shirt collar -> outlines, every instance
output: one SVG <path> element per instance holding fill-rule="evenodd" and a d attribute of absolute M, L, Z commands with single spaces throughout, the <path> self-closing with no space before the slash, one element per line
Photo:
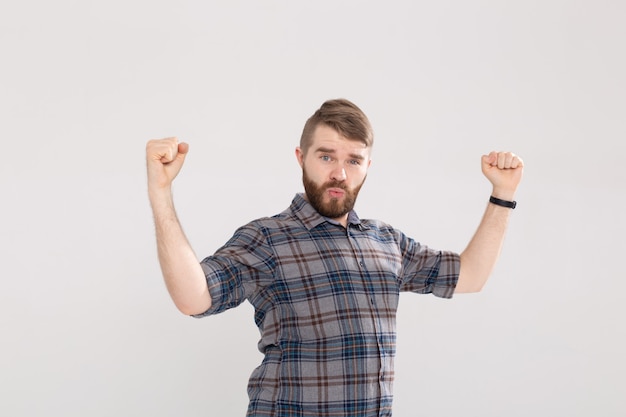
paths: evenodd
<path fill-rule="evenodd" d="M 335 221 L 319 214 L 304 197 L 304 193 L 297 193 L 291 204 L 290 209 L 294 214 L 304 225 L 309 230 L 310 230 L 325 222 L 340 225 Z M 348 225 L 354 225 L 362 230 L 367 228 L 362 222 L 354 210 L 352 210 L 348 213 L 348 217 L 347 221 Z"/>

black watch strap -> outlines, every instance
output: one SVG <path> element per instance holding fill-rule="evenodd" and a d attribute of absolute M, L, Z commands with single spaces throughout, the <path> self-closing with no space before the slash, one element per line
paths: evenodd
<path fill-rule="evenodd" d="M 493 204 L 508 208 L 515 209 L 517 202 L 515 201 L 510 201 L 499 199 L 493 196 L 490 196 L 489 202 Z"/>

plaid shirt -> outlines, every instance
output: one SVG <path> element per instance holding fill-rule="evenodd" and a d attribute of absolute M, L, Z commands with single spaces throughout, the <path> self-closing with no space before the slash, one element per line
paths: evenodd
<path fill-rule="evenodd" d="M 219 313 L 248 300 L 255 308 L 255 321 L 261 333 L 259 349 L 265 356 L 261 365 L 254 370 L 248 384 L 249 403 L 248 416 L 271 417 L 391 416 L 393 369 L 396 334 L 396 314 L 400 290 L 448 298 L 452 296 L 458 278 L 459 258 L 458 254 L 429 249 L 382 222 L 359 219 L 354 211 L 349 214 L 347 228 L 318 214 L 301 195 L 296 195 L 290 207 L 279 215 L 254 221 L 238 229 L 230 240 L 212 256 L 201 261 L 213 303 L 209 310 L 198 317 Z"/>

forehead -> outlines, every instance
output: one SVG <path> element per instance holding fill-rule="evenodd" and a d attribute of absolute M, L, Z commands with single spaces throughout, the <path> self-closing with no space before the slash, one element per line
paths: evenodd
<path fill-rule="evenodd" d="M 330 150 L 337 152 L 355 153 L 364 156 L 369 155 L 369 147 L 364 143 L 358 140 L 347 139 L 334 129 L 326 125 L 320 124 L 316 128 L 312 136 L 311 144 L 309 150 L 313 152 L 317 152 L 321 149 Z"/>

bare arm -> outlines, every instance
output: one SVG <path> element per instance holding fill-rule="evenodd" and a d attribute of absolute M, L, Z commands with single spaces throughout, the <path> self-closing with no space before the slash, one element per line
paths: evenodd
<path fill-rule="evenodd" d="M 489 203 L 477 231 L 464 251 L 460 254 L 460 273 L 458 283 L 455 292 L 460 293 L 477 292 L 481 290 L 488 279 L 500 254 L 511 209 Z M 523 173 L 523 160 L 510 152 L 492 152 L 488 155 L 481 158 L 482 171 L 492 184 L 493 188 L 492 196 L 504 200 L 514 200 L 514 195 Z"/>
<path fill-rule="evenodd" d="M 207 310 L 211 305 L 211 299 L 202 268 L 183 231 L 175 211 L 171 190 L 172 182 L 179 172 L 184 162 L 188 149 L 188 144 L 180 143 L 174 138 L 165 139 L 149 141 L 146 147 L 146 152 L 148 176 L 148 189 L 155 225 L 158 255 L 161 268 L 168 291 L 177 308 L 183 313 L 188 315 L 201 313 Z"/>

